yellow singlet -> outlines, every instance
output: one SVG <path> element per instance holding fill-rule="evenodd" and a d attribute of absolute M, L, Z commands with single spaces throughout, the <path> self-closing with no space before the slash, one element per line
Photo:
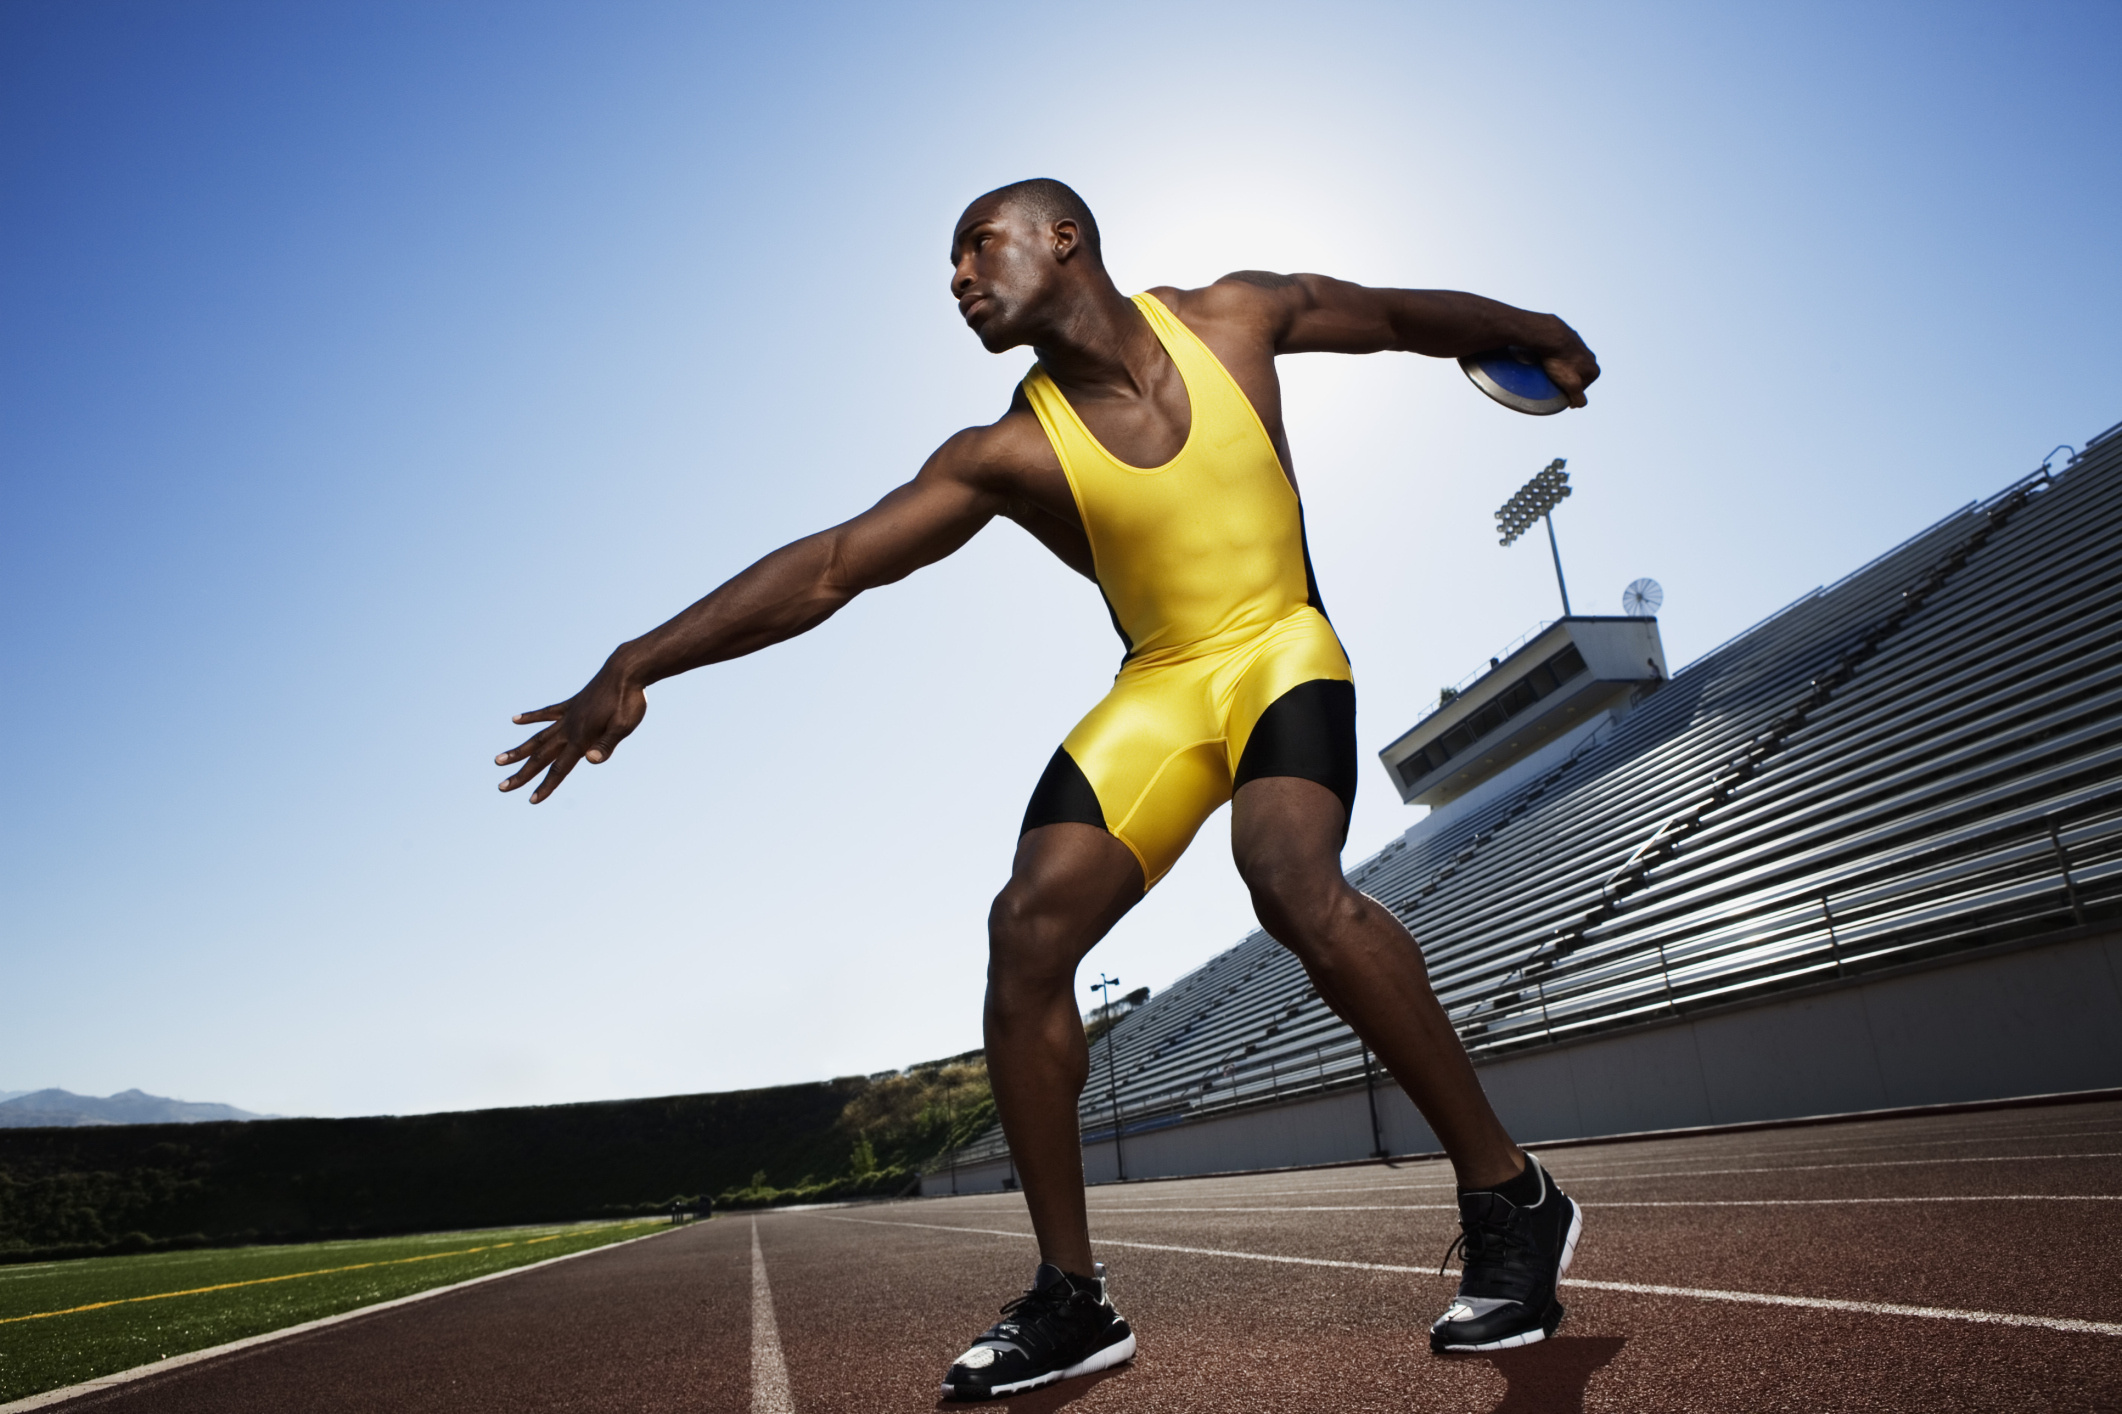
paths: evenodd
<path fill-rule="evenodd" d="M 1159 301 L 1145 292 L 1133 298 L 1179 371 L 1190 403 L 1190 430 L 1181 452 L 1162 466 L 1142 469 L 1120 461 L 1099 443 L 1043 368 L 1035 366 L 1022 385 L 1067 477 L 1093 554 L 1096 577 L 1129 650 L 1111 691 L 1067 736 L 1034 793 L 1024 829 L 1070 820 L 1103 826 L 1135 852 L 1148 888 L 1174 865 L 1205 818 L 1251 778 L 1291 775 L 1319 781 L 1351 805 L 1355 789 L 1354 694 L 1349 661 L 1321 610 L 1311 578 L 1299 499 L 1253 406 L 1214 354 Z"/>

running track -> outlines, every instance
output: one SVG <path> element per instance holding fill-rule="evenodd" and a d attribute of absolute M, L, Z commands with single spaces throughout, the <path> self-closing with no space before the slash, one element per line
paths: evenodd
<path fill-rule="evenodd" d="M 2122 1104 L 2103 1102 L 1554 1150 L 1548 1165 L 1587 1209 L 1586 1232 L 1558 1339 L 1498 1356 L 1438 1360 L 1427 1353 L 1424 1328 L 1453 1288 L 1434 1266 L 1455 1230 L 1448 1170 L 1434 1162 L 1116 1186 L 1092 1190 L 1093 1227 L 1143 1351 L 1134 1366 L 996 1405 L 1023 1411 L 1425 1410 L 1513 1414 L 1575 1410 L 2122 1410 Z M 729 1411 L 739 1414 L 932 1410 L 942 1368 L 1028 1278 L 1034 1255 L 1020 1201 L 1001 1195 L 719 1218 L 710 1223 L 143 1379 L 56 1406 L 134 1411 Z"/>

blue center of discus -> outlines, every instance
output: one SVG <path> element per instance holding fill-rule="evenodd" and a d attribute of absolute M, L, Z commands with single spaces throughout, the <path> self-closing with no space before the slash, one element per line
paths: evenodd
<path fill-rule="evenodd" d="M 1545 400 L 1557 397 L 1559 390 L 1539 366 L 1521 361 L 1509 355 L 1496 355 L 1482 359 L 1482 370 L 1503 389 L 1526 399 Z"/>

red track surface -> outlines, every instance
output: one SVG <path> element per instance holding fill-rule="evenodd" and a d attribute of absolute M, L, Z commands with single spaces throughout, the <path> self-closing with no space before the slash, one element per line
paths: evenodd
<path fill-rule="evenodd" d="M 1424 1330 L 1454 1286 L 1433 1267 L 1455 1230 L 1449 1172 L 1436 1162 L 1109 1187 L 1092 1191 L 1093 1227 L 1142 1350 L 1132 1367 L 1007 1401 L 1017 1411 L 1435 1410 L 1510 1414 L 1578 1410 L 2122 1410 L 2122 1104 L 2101 1103 L 1562 1149 L 1547 1162 L 1588 1213 L 1565 1325 L 1556 1340 L 1494 1357 L 1432 1358 Z M 753 1410 L 753 1218 L 740 1215 L 153 1377 L 63 1407 L 187 1411 Z M 761 1215 L 755 1222 L 796 1412 L 930 1410 L 941 1371 L 1027 1279 L 1035 1257 L 1020 1201 L 1012 1194 Z M 2025 1318 L 2028 1323 L 1829 1307 L 1829 1300 Z M 1618 1283 L 1743 1294 L 1746 1300 L 1619 1289 Z"/>

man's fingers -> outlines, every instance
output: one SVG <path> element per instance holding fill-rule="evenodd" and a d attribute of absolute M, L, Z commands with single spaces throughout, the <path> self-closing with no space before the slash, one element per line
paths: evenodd
<path fill-rule="evenodd" d="M 580 754 L 570 747 L 560 754 L 530 799 L 531 804 L 536 805 L 552 794 L 571 771 L 581 758 Z"/>
<path fill-rule="evenodd" d="M 516 790 L 528 782 L 549 765 L 565 746 L 564 740 L 554 736 L 535 744 L 535 749 L 528 752 L 528 759 L 511 777 L 501 783 L 499 789 L 504 793 Z M 520 747 L 519 753 L 509 753 L 513 756 L 524 754 Z"/>
<path fill-rule="evenodd" d="M 528 739 L 517 747 L 499 755 L 495 759 L 496 766 L 507 766 L 524 759 L 534 753 L 546 739 L 554 734 L 554 728 L 547 728 Z"/>
<path fill-rule="evenodd" d="M 1543 361 L 1544 370 L 1560 392 L 1564 394 L 1573 408 L 1582 408 L 1588 404 L 1584 389 L 1597 374 L 1596 364 L 1587 371 L 1577 359 L 1558 355 Z"/>
<path fill-rule="evenodd" d="M 518 723 L 554 722 L 515 748 L 496 757 L 496 765 L 521 767 L 499 786 L 502 792 L 515 791 L 545 770 L 546 774 L 530 798 L 534 805 L 549 796 L 583 758 L 595 763 L 607 761 L 620 742 L 639 724 L 645 714 L 645 697 L 637 687 L 623 694 L 612 712 L 588 689 L 571 701 L 516 715 Z M 603 728 L 584 746 L 574 745 L 594 727 L 599 716 L 604 718 Z M 571 710 L 577 715 L 568 721 Z"/>
<path fill-rule="evenodd" d="M 615 723 L 590 746 L 585 757 L 593 764 L 600 764 L 609 759 L 619 743 L 631 732 L 631 726 Z"/>

